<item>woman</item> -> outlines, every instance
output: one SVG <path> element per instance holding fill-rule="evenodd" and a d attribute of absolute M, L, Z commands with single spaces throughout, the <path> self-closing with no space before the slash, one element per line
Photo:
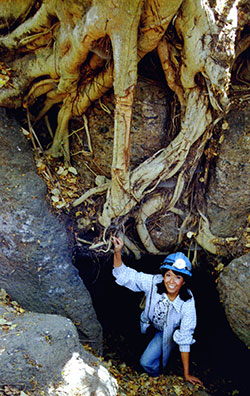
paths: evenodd
<path fill-rule="evenodd" d="M 190 345 L 194 343 L 193 334 L 196 324 L 196 313 L 194 299 L 192 294 L 185 284 L 192 275 L 192 267 L 190 261 L 184 254 L 180 252 L 167 256 L 160 268 L 163 275 L 152 275 L 139 272 L 126 266 L 122 262 L 121 252 L 125 242 L 120 238 L 113 237 L 114 251 L 114 263 L 113 274 L 118 284 L 126 287 L 134 291 L 144 291 L 146 298 L 146 305 L 144 310 L 141 315 L 141 332 L 145 334 L 151 323 L 155 329 L 155 335 L 148 345 L 141 357 L 140 363 L 146 372 L 152 376 L 158 376 L 160 373 L 160 366 L 165 367 L 173 347 L 178 343 L 181 356 L 185 379 L 193 384 L 198 383 L 202 385 L 201 380 L 189 374 L 189 359 Z"/>

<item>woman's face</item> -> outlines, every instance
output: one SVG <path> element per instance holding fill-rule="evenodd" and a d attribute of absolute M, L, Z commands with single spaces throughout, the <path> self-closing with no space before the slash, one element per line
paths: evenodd
<path fill-rule="evenodd" d="M 184 280 L 183 276 L 179 275 L 180 274 L 176 274 L 171 270 L 169 270 L 165 273 L 164 278 L 164 282 L 167 292 L 168 295 L 171 300 L 173 300 L 177 297 L 182 286 L 185 283 Z"/>

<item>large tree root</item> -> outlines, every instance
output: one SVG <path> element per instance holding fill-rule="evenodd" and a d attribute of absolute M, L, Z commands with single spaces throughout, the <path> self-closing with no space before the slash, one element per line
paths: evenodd
<path fill-rule="evenodd" d="M 150 199 L 145 203 L 141 205 L 135 216 L 136 218 L 136 226 L 137 232 L 144 247 L 149 253 L 157 255 L 161 253 L 155 246 L 151 238 L 147 228 L 146 222 L 149 216 L 156 213 L 162 208 L 164 204 L 166 199 L 164 195 L 156 194 Z"/>
<path fill-rule="evenodd" d="M 201 138 L 200 151 L 197 155 L 197 162 L 208 135 L 214 113 L 224 111 L 227 105 L 227 94 L 234 54 L 235 30 L 237 26 L 236 0 L 215 1 L 213 10 L 207 0 L 145 0 L 103 0 L 75 1 L 43 0 L 38 11 L 30 18 L 4 37 L 0 37 L 0 47 L 5 51 L 19 51 L 17 60 L 9 62 L 16 74 L 13 79 L 11 88 L 6 86 L 0 96 L 0 103 L 7 103 L 7 106 L 18 106 L 24 90 L 30 85 L 30 90 L 25 98 L 24 105 L 28 107 L 33 104 L 38 97 L 46 95 L 43 108 L 36 119 L 43 117 L 55 104 L 61 103 L 61 107 L 58 116 L 58 125 L 49 153 L 55 157 L 64 156 L 66 163 L 70 162 L 69 137 L 69 120 L 75 116 L 82 116 L 93 101 L 100 98 L 109 88 L 114 87 L 115 99 L 114 143 L 112 169 L 112 181 L 107 185 L 92 190 L 74 204 L 75 205 L 93 194 L 101 192 L 107 188 L 107 197 L 99 221 L 104 227 L 104 233 L 115 219 L 124 218 L 154 192 L 161 181 L 176 177 L 177 183 L 171 202 L 166 204 L 158 194 L 148 200 L 136 214 L 138 232 L 147 250 L 154 253 L 158 252 L 149 236 L 146 225 L 147 218 L 165 205 L 167 210 L 177 210 L 176 205 L 186 186 L 187 158 L 195 143 Z M 157 48 L 168 86 L 176 93 L 181 105 L 181 121 L 179 133 L 171 143 L 140 165 L 130 173 L 129 157 L 130 153 L 130 131 L 134 90 L 137 80 L 137 63 L 145 54 Z M 176 30 L 178 47 L 165 31 L 172 20 L 172 30 Z M 26 0 L 26 11 L 32 3 Z M 18 80 L 19 74 L 23 79 Z"/>
<path fill-rule="evenodd" d="M 176 25 L 180 34 L 184 39 L 183 55 L 185 62 L 180 71 L 181 81 L 185 94 L 178 85 L 178 70 L 171 65 L 169 58 L 166 54 L 167 42 L 162 41 L 159 47 L 159 52 L 165 71 L 166 77 L 173 89 L 177 94 L 182 105 L 186 102 L 186 107 L 183 117 L 180 133 L 168 147 L 142 164 L 131 174 L 129 190 L 123 189 L 120 199 L 123 193 L 123 204 L 119 203 L 124 209 L 118 214 L 122 216 L 129 212 L 147 193 L 155 188 L 161 179 L 171 178 L 182 168 L 191 147 L 209 126 L 212 120 L 206 93 L 196 86 L 195 76 L 200 72 L 205 76 L 211 105 L 217 110 L 221 110 L 222 106 L 227 105 L 227 92 L 229 81 L 229 68 L 234 52 L 231 46 L 228 51 L 225 38 L 229 35 L 223 36 L 210 9 L 205 4 L 201 4 L 198 0 L 194 2 L 187 0 L 182 4 L 182 13 L 176 18 Z M 111 219 L 118 215 L 113 210 L 115 203 L 112 199 L 112 193 L 108 195 L 100 221 L 107 228 L 111 223 Z M 202 40 L 211 39 L 212 35 L 217 37 L 220 43 L 215 49 L 213 41 L 207 48 L 207 53 L 203 59 L 199 56 L 202 51 Z M 232 27 L 236 26 L 236 21 L 234 16 L 222 30 L 230 32 L 231 38 L 235 38 Z M 214 62 L 215 51 L 218 59 L 227 59 L 229 67 L 221 66 L 220 62 Z M 146 217 L 142 216 L 141 224 L 145 224 Z M 194 49 L 198 51 L 194 55 Z M 181 197 L 179 192 L 177 198 Z M 220 50 L 224 47 L 224 52 Z"/>
<path fill-rule="evenodd" d="M 180 170 L 183 165 L 191 147 L 204 132 L 211 122 L 212 118 L 211 114 L 208 110 L 208 100 L 207 95 L 202 95 L 198 87 L 189 93 L 186 110 L 179 135 L 174 139 L 168 147 L 147 160 L 143 163 L 131 173 L 129 190 L 123 190 L 123 211 L 119 213 L 120 217 L 126 215 L 136 204 L 142 200 L 144 196 L 155 189 L 160 180 L 164 179 L 168 179 L 172 177 Z M 105 203 L 103 212 L 100 221 L 105 227 L 109 226 L 112 218 L 116 216 L 112 208 L 114 204 L 111 195 L 109 195 L 109 200 Z"/>

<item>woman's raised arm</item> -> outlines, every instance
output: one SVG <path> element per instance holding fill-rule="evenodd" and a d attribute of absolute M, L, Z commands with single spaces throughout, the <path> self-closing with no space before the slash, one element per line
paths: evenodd
<path fill-rule="evenodd" d="M 124 243 L 121 237 L 113 237 L 112 239 L 114 246 L 114 257 L 113 261 L 114 267 L 119 267 L 122 265 L 122 261 L 121 252 L 124 245 Z"/>

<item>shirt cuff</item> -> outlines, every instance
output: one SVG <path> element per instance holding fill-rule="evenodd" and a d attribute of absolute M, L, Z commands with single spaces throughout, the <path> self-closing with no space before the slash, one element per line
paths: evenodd
<path fill-rule="evenodd" d="M 190 345 L 188 344 L 180 344 L 179 347 L 180 352 L 190 352 Z"/>
<path fill-rule="evenodd" d="M 122 265 L 119 267 L 114 267 L 112 271 L 112 274 L 116 277 L 123 273 L 125 271 L 126 267 L 122 262 Z"/>

